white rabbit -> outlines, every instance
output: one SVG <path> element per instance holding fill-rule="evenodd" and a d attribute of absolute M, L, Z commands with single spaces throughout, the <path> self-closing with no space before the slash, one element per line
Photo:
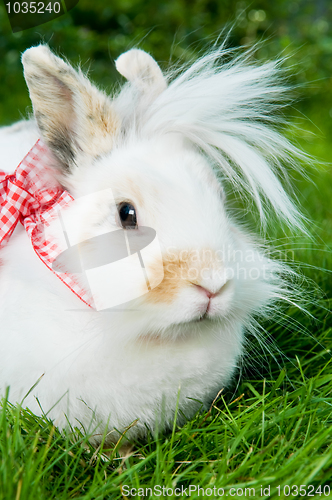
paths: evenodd
<path fill-rule="evenodd" d="M 282 275 L 288 269 L 267 257 L 262 245 L 232 218 L 223 189 L 226 183 L 240 193 L 250 209 L 252 201 L 258 205 L 262 226 L 273 211 L 278 222 L 301 228 L 304 221 L 277 178 L 285 173 L 283 162 L 295 165 L 301 154 L 276 129 L 278 100 L 287 89 L 279 80 L 278 64 L 252 65 L 246 56 L 220 64 L 226 52 L 222 49 L 206 55 L 185 71 L 165 76 L 150 55 L 138 49 L 129 50 L 116 61 L 116 68 L 128 81 L 117 95 L 108 97 L 89 82 L 87 77 L 53 54 L 46 45 L 26 50 L 21 59 L 36 119 L 1 129 L 2 170 L 12 173 L 40 136 L 54 157 L 51 166 L 54 177 L 75 199 L 85 200 L 73 215 L 77 230 L 86 241 L 95 235 L 96 227 L 111 231 L 125 227 L 128 210 L 132 209 L 130 233 L 143 225 L 156 231 L 163 260 L 163 277 L 159 278 L 154 254 L 150 252 L 144 263 L 147 272 L 159 283 L 135 299 L 107 309 L 97 310 L 85 304 L 39 259 L 23 226 L 19 224 L 0 252 L 1 353 L 0 380 L 1 395 L 10 385 L 9 400 L 19 403 L 30 390 L 23 403 L 38 415 L 43 410 L 60 427 L 83 425 L 86 430 L 96 429 L 94 438 L 97 443 L 107 426 L 108 441 L 116 441 L 131 423 L 137 421 L 127 432 L 128 438 L 143 437 L 161 418 L 165 429 L 172 424 L 177 406 L 179 423 L 192 416 L 201 402 L 207 406 L 220 390 L 230 382 L 240 362 L 246 331 L 253 330 L 256 319 L 272 309 L 280 299 L 287 299 L 289 292 Z M 105 197 L 108 188 L 114 194 L 115 208 Z M 89 193 L 96 193 L 92 202 Z"/>

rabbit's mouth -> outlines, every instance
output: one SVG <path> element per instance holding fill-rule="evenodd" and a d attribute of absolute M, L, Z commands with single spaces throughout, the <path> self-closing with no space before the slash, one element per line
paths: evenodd
<path fill-rule="evenodd" d="M 232 289 L 234 286 L 231 280 L 225 282 L 215 293 L 199 285 L 194 284 L 195 288 L 200 294 L 204 296 L 205 301 L 199 305 L 197 311 L 199 314 L 194 318 L 193 318 L 192 322 L 197 323 L 202 322 L 206 320 L 210 320 L 220 316 L 220 314 L 224 314 L 228 304 L 233 294 Z"/>
<path fill-rule="evenodd" d="M 208 319 L 208 316 L 206 311 L 204 314 L 197 319 L 195 320 L 193 320 L 193 322 L 198 323 L 204 321 L 206 319 Z"/>

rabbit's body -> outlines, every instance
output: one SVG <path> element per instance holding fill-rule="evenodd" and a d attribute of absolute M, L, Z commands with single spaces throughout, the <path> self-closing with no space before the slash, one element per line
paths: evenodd
<path fill-rule="evenodd" d="M 167 99 L 166 83 L 156 63 L 143 52 L 132 51 L 119 58 L 118 68 L 131 82 L 113 102 L 94 89 L 86 79 L 54 56 L 43 46 L 25 53 L 25 70 L 39 130 L 31 121 L 0 131 L 7 171 L 12 172 L 40 135 L 52 152 L 57 163 L 55 176 L 77 200 L 91 193 L 101 193 L 94 202 L 89 201 L 77 214 L 77 231 L 86 240 L 94 237 L 96 227 L 111 231 L 120 227 L 116 207 L 109 205 L 103 194 L 104 189 L 111 188 L 117 204 L 129 200 L 137 212 L 137 225 L 151 227 L 156 231 L 163 259 L 164 278 L 147 293 L 129 302 L 124 301 L 117 307 L 96 311 L 81 302 L 38 258 L 23 227 L 19 224 L 0 254 L 1 351 L 0 384 L 2 391 L 9 385 L 11 402 L 20 401 L 34 384 L 40 380 L 23 402 L 35 412 L 40 413 L 39 403 L 60 428 L 66 425 L 66 417 L 74 427 L 79 422 L 92 430 L 96 424 L 101 435 L 105 427 L 123 432 L 134 420 L 139 420 L 128 432 L 129 437 L 142 435 L 160 419 L 169 427 L 173 421 L 178 399 L 180 423 L 182 413 L 189 418 L 199 407 L 198 400 L 207 406 L 219 390 L 229 383 L 242 355 L 245 328 L 250 328 L 253 315 L 262 313 L 287 292 L 279 275 L 283 267 L 266 258 L 253 239 L 232 221 L 225 209 L 224 195 L 210 163 L 200 149 L 204 147 L 204 136 L 200 143 L 195 136 L 207 116 L 195 117 L 195 110 L 190 107 L 179 114 L 176 104 Z M 234 161 L 257 162 L 256 179 L 250 178 L 251 164 L 243 167 L 253 196 L 259 196 L 260 190 L 291 223 L 298 221 L 296 213 L 271 169 L 257 151 L 268 141 L 272 156 L 292 148 L 280 136 L 256 124 L 247 145 L 244 135 L 251 123 L 240 119 L 239 133 L 243 146 L 242 153 L 236 141 L 236 123 L 239 107 L 230 121 L 211 108 L 211 135 L 218 134 L 215 124 L 220 122 L 224 131 L 226 158 L 231 156 L 229 149 L 234 144 Z M 145 263 L 149 276 L 157 275 L 153 254 Z M 158 131 L 158 114 L 165 117 L 166 124 Z M 195 88 L 195 79 L 187 77 L 188 89 Z M 216 135 L 209 142 L 209 147 L 218 147 Z M 109 440 L 117 440 L 119 435 L 115 431 L 109 435 Z M 205 84 L 202 78 L 202 99 L 205 99 Z M 52 115 L 52 100 L 59 100 Z M 190 114 L 195 125 L 189 131 Z M 259 103 L 256 118 L 261 119 Z M 257 89 L 257 101 L 263 98 Z M 254 137 L 257 144 L 249 144 Z"/>
<path fill-rule="evenodd" d="M 90 310 L 38 259 L 23 227 L 18 225 L 10 241 L 1 251 L 2 266 L 1 271 L 0 294 L 2 307 L 1 328 L 3 332 L 1 374 L 3 386 L 10 385 L 10 399 L 19 402 L 42 375 L 42 379 L 24 402 L 33 412 L 40 413 L 36 396 L 46 413 L 56 403 L 55 407 L 49 414 L 59 426 L 65 425 L 65 413 L 74 426 L 77 418 L 87 429 L 111 417 L 110 426 L 122 430 L 138 418 L 138 422 L 129 434 L 145 433 L 145 424 L 153 429 L 156 419 L 163 417 L 168 424 L 173 421 L 178 395 L 180 393 L 180 407 L 188 419 L 199 405 L 196 400 L 206 403 L 230 380 L 241 352 L 243 328 L 241 319 L 222 326 L 203 323 L 167 327 L 168 318 L 161 317 L 155 333 L 149 326 L 156 320 L 148 311 L 115 309 L 97 312 Z M 18 144 L 28 143 L 33 137 L 31 124 L 28 131 L 22 125 L 21 131 L 17 132 L 17 126 L 12 127 Z M 182 316 L 182 310 L 174 306 L 173 315 Z M 168 330 L 158 334 L 163 322 Z M 187 312 L 197 316 L 195 308 Z M 91 421 L 95 409 L 95 421 Z M 9 127 L 3 135 L 11 132 Z"/>

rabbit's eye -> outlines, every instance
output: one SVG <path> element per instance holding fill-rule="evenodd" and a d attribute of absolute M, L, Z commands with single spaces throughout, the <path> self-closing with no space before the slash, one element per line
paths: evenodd
<path fill-rule="evenodd" d="M 118 210 L 120 221 L 121 226 L 125 229 L 136 229 L 137 227 L 137 219 L 135 207 L 132 204 L 128 202 L 123 202 L 118 205 Z"/>

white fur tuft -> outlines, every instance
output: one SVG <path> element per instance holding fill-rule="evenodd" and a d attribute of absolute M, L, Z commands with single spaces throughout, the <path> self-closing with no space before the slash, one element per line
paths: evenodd
<path fill-rule="evenodd" d="M 160 93 L 166 88 L 166 81 L 156 61 L 148 54 L 142 50 L 138 49 L 132 49 L 120 55 L 116 62 L 116 67 L 119 73 L 125 77 L 129 81 L 138 87 L 139 89 L 152 91 Z"/>
<path fill-rule="evenodd" d="M 289 88 L 281 79 L 280 62 L 272 62 L 261 65 L 250 63 L 247 55 L 238 57 L 229 62 L 219 62 L 229 55 L 229 50 L 220 49 L 204 56 L 187 69 L 179 72 L 177 78 L 173 79 L 173 72 L 169 72 L 168 79 L 172 80 L 169 85 L 157 98 L 143 108 L 138 105 L 135 110 L 127 108 L 127 114 L 132 117 L 132 123 L 140 137 L 150 138 L 156 135 L 174 132 L 182 134 L 203 151 L 220 170 L 226 181 L 230 182 L 234 190 L 238 191 L 254 200 L 259 210 L 262 224 L 266 222 L 269 211 L 272 207 L 279 218 L 291 226 L 304 230 L 304 219 L 287 195 L 280 181 L 280 177 L 287 178 L 285 163 L 299 170 L 302 160 L 308 161 L 308 156 L 301 152 L 276 130 L 282 120 L 280 116 L 276 116 L 276 112 L 288 99 Z"/>

